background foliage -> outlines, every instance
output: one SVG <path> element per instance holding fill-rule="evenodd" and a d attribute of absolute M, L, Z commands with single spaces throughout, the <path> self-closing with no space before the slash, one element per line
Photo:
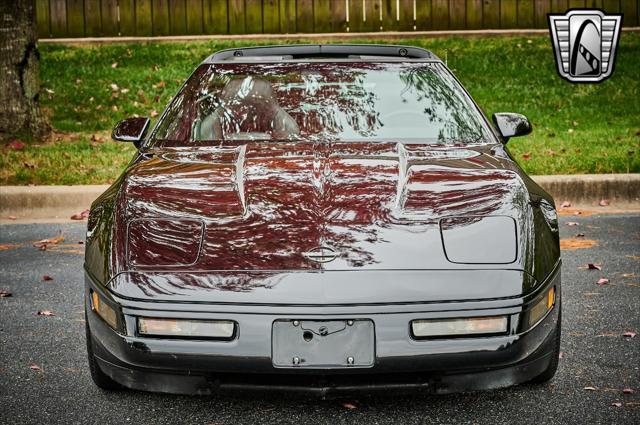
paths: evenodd
<path fill-rule="evenodd" d="M 393 40 L 397 44 L 415 45 L 429 49 L 445 60 L 487 115 L 501 111 L 519 112 L 528 116 L 535 127 L 532 135 L 510 141 L 508 147 L 523 168 L 531 174 L 554 174 L 640 172 L 640 34 L 625 32 L 621 38 L 615 72 L 611 79 L 599 84 L 574 84 L 564 81 L 557 74 L 548 36 L 528 37 L 501 37 Z M 40 45 L 43 89 L 40 99 L 55 129 L 59 132 L 54 142 L 37 146 L 27 145 L 17 149 L 5 145 L 0 160 L 0 184 L 75 184 L 104 183 L 114 180 L 134 154 L 133 146 L 109 141 L 109 131 L 118 120 L 133 115 L 156 117 L 192 71 L 205 57 L 220 49 L 261 43 L 208 41 L 204 42 L 174 43 L 110 44 L 85 46 Z M 363 43 L 388 42 L 381 40 L 358 40 Z"/>

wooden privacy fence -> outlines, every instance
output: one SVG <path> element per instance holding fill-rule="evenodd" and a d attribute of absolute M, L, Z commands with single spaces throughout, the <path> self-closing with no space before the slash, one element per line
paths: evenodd
<path fill-rule="evenodd" d="M 568 8 L 589 7 L 601 8 L 608 12 L 624 12 L 623 26 L 637 26 L 639 21 L 640 0 L 36 0 L 37 23 L 40 37 L 150 36 L 216 34 L 304 33 L 439 30 L 454 29 L 547 28 L 546 14 L 550 12 L 565 12 Z"/>

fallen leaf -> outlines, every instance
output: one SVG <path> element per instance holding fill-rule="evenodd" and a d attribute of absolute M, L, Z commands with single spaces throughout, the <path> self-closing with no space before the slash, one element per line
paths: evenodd
<path fill-rule="evenodd" d="M 611 406 L 618 407 L 622 407 L 622 403 L 620 402 L 613 402 L 612 401 Z"/>
<path fill-rule="evenodd" d="M 55 316 L 55 315 L 52 311 L 48 310 L 39 310 L 37 313 L 37 315 L 42 316 Z"/>
<path fill-rule="evenodd" d="M 114 69 L 118 67 L 118 63 L 116 62 L 115 62 L 111 65 L 111 69 L 112 68 Z"/>
<path fill-rule="evenodd" d="M 357 406 L 355 404 L 347 402 L 342 403 L 342 405 L 344 408 L 354 410 L 352 409 L 357 409 Z"/>
<path fill-rule="evenodd" d="M 43 275 L 42 278 L 43 281 L 51 281 L 54 279 L 51 276 L 47 275 Z"/>
<path fill-rule="evenodd" d="M 10 215 L 6 217 L 8 218 L 6 219 L 12 220 L 16 220 L 16 216 Z"/>
<path fill-rule="evenodd" d="M 31 363 L 29 366 L 30 369 L 34 371 L 40 372 L 42 371 L 41 367 L 34 363 Z"/>
<path fill-rule="evenodd" d="M 581 239 L 573 238 L 566 239 L 560 239 L 560 246 L 561 250 L 567 250 L 586 249 L 591 248 L 596 245 L 597 245 L 597 241 L 588 239 L 580 238 Z"/>
<path fill-rule="evenodd" d="M 165 81 L 161 81 L 156 84 L 152 86 L 155 88 L 164 88 L 166 86 L 166 82 Z"/>
<path fill-rule="evenodd" d="M 46 88 L 44 89 L 46 93 L 50 94 L 54 94 L 55 93 L 52 89 Z"/>
<path fill-rule="evenodd" d="M 565 224 L 568 226 L 578 226 L 579 224 L 579 222 L 576 222 L 570 221 Z"/>
<path fill-rule="evenodd" d="M 18 248 L 21 245 L 15 244 L 12 245 L 8 244 L 1 244 L 0 247 L 0 251 L 10 250 Z"/>
<path fill-rule="evenodd" d="M 24 149 L 26 145 L 22 141 L 15 139 L 8 144 L 8 147 L 13 150 L 22 150 Z"/>
<path fill-rule="evenodd" d="M 527 152 L 523 154 L 522 155 L 523 160 L 524 160 L 528 161 L 531 157 L 531 152 Z"/>
<path fill-rule="evenodd" d="M 610 204 L 609 200 L 605 199 L 602 199 L 601 201 L 600 199 L 599 206 L 609 206 Z"/>
<path fill-rule="evenodd" d="M 609 284 L 609 279 L 605 278 L 601 278 L 597 281 L 597 285 L 601 286 Z"/>
<path fill-rule="evenodd" d="M 588 269 L 591 270 L 600 270 L 602 269 L 601 265 L 597 264 L 589 263 L 587 266 Z"/>
<path fill-rule="evenodd" d="M 624 337 L 630 338 L 634 338 L 636 335 L 636 333 L 632 331 L 626 331 L 621 335 Z"/>
<path fill-rule="evenodd" d="M 0 298 L 9 297 L 13 296 L 12 295 L 12 293 L 4 290 L 0 290 Z"/>
<path fill-rule="evenodd" d="M 597 391 L 597 388 L 590 386 L 586 386 L 588 387 L 584 387 L 584 390 L 589 391 Z"/>
<path fill-rule="evenodd" d="M 157 116 L 158 116 L 158 112 L 155 110 L 154 110 L 150 112 L 150 116 L 153 118 Z"/>
<path fill-rule="evenodd" d="M 130 90 L 126 88 L 123 88 L 119 91 L 123 94 L 125 94 L 129 93 Z"/>
<path fill-rule="evenodd" d="M 111 86 L 110 87 L 112 91 L 118 91 L 119 89 L 118 85 L 114 83 L 113 83 L 109 85 Z"/>
<path fill-rule="evenodd" d="M 89 214 L 89 209 L 87 209 L 79 213 L 73 214 L 70 218 L 70 219 L 75 220 L 83 220 L 88 218 Z"/>
<path fill-rule="evenodd" d="M 625 394 L 630 394 L 634 393 L 634 390 L 631 388 L 627 388 L 629 387 L 622 389 L 622 392 Z"/>
<path fill-rule="evenodd" d="M 44 239 L 33 243 L 33 246 L 42 250 L 45 250 L 48 245 L 54 245 L 64 241 L 64 237 L 63 236 L 59 236 L 54 238 Z"/>
<path fill-rule="evenodd" d="M 571 207 L 571 202 L 567 201 L 563 201 L 561 205 L 561 208 L 566 208 Z"/>

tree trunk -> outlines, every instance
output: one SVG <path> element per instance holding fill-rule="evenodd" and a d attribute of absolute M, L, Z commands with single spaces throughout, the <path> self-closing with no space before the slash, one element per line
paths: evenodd
<path fill-rule="evenodd" d="M 51 129 L 41 111 L 38 103 L 39 91 L 39 54 L 37 48 L 37 33 L 35 17 L 35 0 L 0 0 L 0 141 L 4 141 L 14 138 L 20 138 L 28 140 L 41 140 L 49 136 Z"/>

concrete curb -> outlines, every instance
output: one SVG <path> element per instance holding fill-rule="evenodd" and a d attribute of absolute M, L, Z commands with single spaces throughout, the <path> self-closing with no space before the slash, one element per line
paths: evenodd
<path fill-rule="evenodd" d="M 78 185 L 76 186 L 0 186 L 0 223 L 7 221 L 8 217 L 12 216 L 21 220 L 26 219 L 36 221 L 46 220 L 61 221 L 68 220 L 72 215 L 88 208 L 95 199 L 107 189 L 109 185 Z"/>
<path fill-rule="evenodd" d="M 412 38 L 438 38 L 455 36 L 468 37 L 549 35 L 548 29 L 483 29 L 481 30 L 451 30 L 417 31 L 346 32 L 342 33 L 304 33 L 282 34 L 251 34 L 229 35 L 196 35 L 139 37 L 131 36 L 109 37 L 63 38 L 51 38 L 39 39 L 38 43 L 49 44 L 90 44 L 113 43 L 156 42 L 180 42 L 218 40 L 223 41 L 234 41 L 295 40 L 305 39 L 310 40 L 342 40 L 365 39 L 389 39 Z M 640 32 L 640 27 L 623 27 L 622 32 Z"/>
<path fill-rule="evenodd" d="M 640 174 L 603 174 L 599 175 L 563 175 L 541 176 L 531 176 L 536 182 L 555 198 L 558 208 L 565 199 L 574 205 L 597 206 L 600 200 L 605 199 L 609 200 L 612 206 L 626 207 L 631 206 L 640 206 Z"/>
<path fill-rule="evenodd" d="M 81 185 L 77 186 L 0 186 L 0 223 L 13 222 L 7 217 L 12 216 L 21 222 L 56 221 L 66 221 L 72 215 L 88 208 L 94 200 L 110 186 L 107 185 Z M 606 175 L 578 175 L 532 176 L 532 178 L 553 196 L 558 206 L 564 201 L 570 201 L 574 207 L 596 207 L 601 199 L 609 200 L 612 208 L 618 209 L 623 208 L 640 209 L 640 174 L 608 174 Z"/>

